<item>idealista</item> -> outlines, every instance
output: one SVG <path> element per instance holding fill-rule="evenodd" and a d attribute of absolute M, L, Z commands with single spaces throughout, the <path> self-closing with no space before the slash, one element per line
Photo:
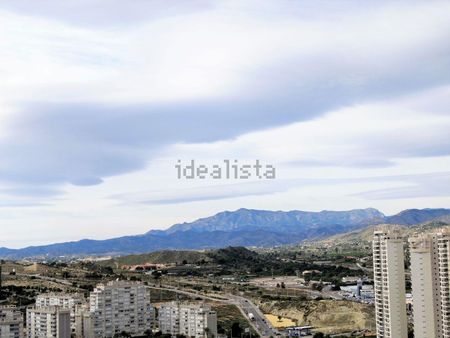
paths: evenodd
<path fill-rule="evenodd" d="M 197 164 L 195 160 L 191 160 L 186 164 L 179 160 L 175 166 L 177 170 L 177 175 L 178 179 L 245 179 L 255 178 L 260 179 L 276 179 L 276 168 L 272 165 L 268 164 L 262 165 L 258 159 L 253 163 L 241 163 L 236 160 L 225 160 L 219 164 Z"/>

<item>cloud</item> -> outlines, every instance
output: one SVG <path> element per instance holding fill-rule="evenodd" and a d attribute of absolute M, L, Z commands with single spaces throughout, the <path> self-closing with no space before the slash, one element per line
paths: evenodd
<path fill-rule="evenodd" d="M 49 206 L 51 204 L 41 202 L 37 202 L 34 200 L 27 199 L 29 200 L 24 200 L 4 201 L 0 201 L 0 208 L 21 208 L 28 207 L 26 208 L 32 207 L 36 208 L 45 206 Z M 2 216 L 2 220 L 4 218 L 3 214 Z"/>
<path fill-rule="evenodd" d="M 161 19 L 165 17 L 186 14 L 196 11 L 207 9 L 211 7 L 207 1 L 198 0 L 188 1 L 175 1 L 168 3 L 163 0 L 135 0 L 126 4 L 119 0 L 110 0 L 106 3 L 100 0 L 68 0 L 63 2 L 51 0 L 43 0 L 39 2 L 39 6 L 31 6 L 26 0 L 7 0 L 2 2 L 1 7 L 8 10 L 22 15 L 37 16 L 53 20 L 57 20 L 76 25 L 108 27 L 121 26 L 133 24 L 134 25 L 151 20 Z"/>
<path fill-rule="evenodd" d="M 115 195 L 111 196 L 112 199 L 119 201 L 125 205 L 146 204 L 162 205 L 186 203 L 211 200 L 218 200 L 248 196 L 254 196 L 271 194 L 283 191 L 287 188 L 282 184 L 274 184 L 263 182 L 246 182 L 248 183 L 220 185 L 180 189 L 176 189 L 172 191 L 143 191 L 131 193 Z"/>
<path fill-rule="evenodd" d="M 201 3 L 174 6 L 176 15 L 158 14 L 146 21 L 134 7 L 125 12 L 123 21 L 132 22 L 134 18 L 141 23 L 111 32 L 104 28 L 114 21 L 121 5 L 115 2 L 110 12 L 102 16 L 97 3 L 73 2 L 56 5 L 47 1 L 39 8 L 29 9 L 25 18 L 21 14 L 23 2 L 8 2 L 4 8 L 17 14 L 7 14 L 4 25 L 12 34 L 5 42 L 10 54 L 3 57 L 1 70 L 11 82 L 1 90 L 12 97 L 9 103 L 17 112 L 7 120 L 7 134 L 0 139 L 0 180 L 9 183 L 56 187 L 69 183 L 82 186 L 99 184 L 109 177 L 144 169 L 150 161 L 174 144 L 208 143 L 233 139 L 251 132 L 269 129 L 302 121 L 316 122 L 328 112 L 369 102 L 386 100 L 448 84 L 450 76 L 448 33 L 450 27 L 445 2 L 382 4 L 364 11 L 348 2 L 349 12 L 320 11 L 320 7 L 308 5 L 298 7 L 290 2 L 283 2 L 272 15 L 250 1 L 242 14 L 234 16 L 240 5 Z M 381 133 L 378 139 L 365 140 L 354 124 L 354 159 L 344 158 L 349 152 L 347 141 L 326 160 L 315 155 L 299 157 L 299 161 L 328 165 L 371 167 L 392 165 L 392 158 L 400 156 L 438 156 L 447 154 L 448 143 L 444 133 L 446 127 L 434 125 L 426 137 L 417 136 L 411 140 L 398 140 L 392 130 Z M 85 20 L 73 8 L 94 9 Z M 140 2 L 136 5 L 148 10 L 161 4 Z M 29 24 L 19 28 L 15 22 L 17 17 Z M 370 158 L 365 158 L 364 154 L 368 149 L 376 153 Z M 34 51 L 31 57 L 23 53 L 23 48 Z M 303 9 L 310 11 L 314 16 L 301 15 Z M 25 94 L 13 88 L 27 88 Z M 20 75 L 24 70 L 31 71 L 27 76 Z M 47 22 L 42 17 L 57 20 Z M 99 18 L 99 26 L 92 24 Z M 345 141 L 347 135 L 339 135 Z"/>
<path fill-rule="evenodd" d="M 356 194 L 354 196 L 360 197 L 371 200 L 383 200 L 404 199 L 408 199 L 422 197 L 431 197 L 442 196 L 449 197 L 450 193 L 448 189 L 450 185 L 450 172 L 448 173 L 442 173 L 434 175 L 426 175 L 418 176 L 406 186 L 364 191 Z"/>
<path fill-rule="evenodd" d="M 395 166 L 395 162 L 391 160 L 369 158 L 369 156 L 365 157 L 362 156 L 358 158 L 345 158 L 322 160 L 312 159 L 308 159 L 293 161 L 289 161 L 285 163 L 296 167 L 345 167 L 368 168 L 383 168 Z"/>
<path fill-rule="evenodd" d="M 166 205 L 187 203 L 203 201 L 219 200 L 252 196 L 270 195 L 313 186 L 336 186 L 354 184 L 391 184 L 402 185 L 399 187 L 363 192 L 351 195 L 370 200 L 377 199 L 410 198 L 428 196 L 450 196 L 447 188 L 450 177 L 450 171 L 409 175 L 400 175 L 332 178 L 310 178 L 278 179 L 274 181 L 252 181 L 235 184 L 229 184 L 211 185 L 198 187 L 155 191 L 147 190 L 130 193 L 112 195 L 110 198 L 128 206 L 139 204 L 148 205 Z"/>
<path fill-rule="evenodd" d="M 43 198 L 63 194 L 63 191 L 59 189 L 50 188 L 43 186 L 36 186 L 32 187 L 26 186 L 24 187 L 16 186 L 12 188 L 0 188 L 0 194 L 11 195 L 21 196 L 26 197 L 38 197 Z"/>
<path fill-rule="evenodd" d="M 433 158 L 450 156 L 450 137 L 448 131 L 450 127 L 450 114 L 441 112 L 432 113 L 426 104 L 415 105 L 415 100 L 410 101 L 404 98 L 379 101 L 347 107 L 328 113 L 322 117 L 273 129 L 249 133 L 232 140 L 205 144 L 180 144 L 173 147 L 168 153 L 174 158 L 178 154 L 183 154 L 184 158 L 195 158 L 199 159 L 215 157 L 232 158 L 260 158 L 280 166 L 289 167 L 301 174 L 308 170 L 320 169 L 322 174 L 335 176 L 334 169 L 344 167 L 348 173 L 353 169 L 368 171 L 378 169 L 385 169 L 386 173 L 397 171 L 402 165 L 402 161 L 409 159 L 420 159 Z M 435 91 L 429 91 L 426 96 L 421 94 L 423 102 L 427 100 L 434 106 Z M 434 170 L 441 170 L 446 167 L 434 161 Z M 448 85 L 445 90 L 441 88 L 435 90 L 440 93 L 449 92 Z M 427 163 L 423 159 L 421 168 Z M 409 173 L 413 170 L 405 168 Z M 357 175 L 365 175 L 361 171 Z M 431 171 L 428 165 L 426 170 Z"/>

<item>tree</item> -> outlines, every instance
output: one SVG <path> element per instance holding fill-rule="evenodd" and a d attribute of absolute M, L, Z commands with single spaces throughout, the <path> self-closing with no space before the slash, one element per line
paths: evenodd
<path fill-rule="evenodd" d="M 322 291 L 323 287 L 323 285 L 321 283 L 319 284 L 314 283 L 312 286 L 312 289 L 318 291 Z"/>
<path fill-rule="evenodd" d="M 234 322 L 231 327 L 231 337 L 233 337 L 237 338 L 241 337 L 242 331 L 242 330 L 239 323 L 238 322 Z"/>

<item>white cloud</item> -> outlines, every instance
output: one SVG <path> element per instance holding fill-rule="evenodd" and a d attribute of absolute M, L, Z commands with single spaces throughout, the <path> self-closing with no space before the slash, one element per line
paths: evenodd
<path fill-rule="evenodd" d="M 242 95 L 243 89 L 249 95 L 269 84 L 259 81 L 260 72 L 277 82 L 286 78 L 293 84 L 287 74 L 279 73 L 281 63 L 290 67 L 283 71 L 297 74 L 296 81 L 304 86 L 311 82 L 321 81 L 320 86 L 324 89 L 335 86 L 364 86 L 368 83 L 385 85 L 386 73 L 402 71 L 410 62 L 413 67 L 419 59 L 426 61 L 435 53 L 449 52 L 445 43 L 449 29 L 449 3 L 380 3 L 379 7 L 365 10 L 356 6 L 333 14 L 325 10 L 320 17 L 317 10 L 282 2 L 278 5 L 268 2 L 264 4 L 277 11 L 270 15 L 268 9 L 251 2 L 244 6 L 225 2 L 201 11 L 152 19 L 148 22 L 111 28 L 75 26 L 72 20 L 67 23 L 57 21 L 57 15 L 52 20 L 0 11 L 0 28 L 4 33 L 0 39 L 0 47 L 7 52 L 1 55 L 2 94 L 16 100 L 72 100 L 75 96 L 78 101 L 129 102 L 192 99 Z M 441 60 L 421 64 L 415 71 L 422 77 L 435 76 Z M 302 11 L 316 13 L 310 18 L 301 15 Z M 248 10 L 239 12 L 243 6 Z"/>
<path fill-rule="evenodd" d="M 255 157 L 280 164 L 285 163 L 298 164 L 298 170 L 302 167 L 317 167 L 326 166 L 363 168 L 388 166 L 403 158 L 441 156 L 449 155 L 450 139 L 448 132 L 450 125 L 450 113 L 447 108 L 446 114 L 430 112 L 426 101 L 432 106 L 439 104 L 434 100 L 440 92 L 448 92 L 449 88 L 445 87 L 419 95 L 419 102 L 414 97 L 357 105 L 330 112 L 324 117 L 269 130 L 246 134 L 234 140 L 202 144 L 180 144 L 173 147 L 172 154 L 183 154 L 184 158 L 207 158 L 216 156 L 228 158 L 250 158 Z"/>

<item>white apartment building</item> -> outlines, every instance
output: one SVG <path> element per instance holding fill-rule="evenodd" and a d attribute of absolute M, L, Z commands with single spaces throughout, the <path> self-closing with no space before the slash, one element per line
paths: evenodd
<path fill-rule="evenodd" d="M 24 338 L 23 331 L 23 316 L 21 312 L 17 308 L 13 307 L 0 307 L 0 338 Z"/>
<path fill-rule="evenodd" d="M 75 333 L 75 312 L 77 307 L 82 305 L 85 301 L 83 296 L 79 294 L 57 293 L 47 293 L 43 294 L 39 294 L 36 299 L 36 307 L 38 308 L 43 307 L 58 306 L 62 308 L 70 310 L 71 331 Z"/>
<path fill-rule="evenodd" d="M 417 235 L 410 239 L 411 271 L 411 275 L 413 299 L 414 331 L 416 338 L 450 338 L 450 302 L 449 279 L 449 261 L 450 239 L 450 229 L 446 229 L 441 231 L 433 233 Z"/>
<path fill-rule="evenodd" d="M 404 254 L 404 250 L 403 239 L 400 230 L 394 226 L 384 226 L 374 232 L 373 243 L 374 288 L 376 317 L 377 335 L 378 338 L 407 338 L 406 294 L 405 287 Z"/>
<path fill-rule="evenodd" d="M 55 306 L 50 307 L 30 308 L 27 309 L 27 328 L 28 338 L 71 338 L 70 317 L 70 310 Z"/>
<path fill-rule="evenodd" d="M 112 337 L 123 332 L 126 332 L 132 335 L 143 335 L 147 330 L 151 329 L 151 325 L 153 318 L 153 309 L 150 302 L 150 295 L 147 288 L 143 284 L 125 281 L 114 281 L 107 284 L 99 284 L 90 294 L 89 308 L 88 313 L 84 310 L 78 311 L 76 321 L 81 325 L 79 329 L 77 327 L 77 336 L 88 338 Z"/>
<path fill-rule="evenodd" d="M 205 304 L 199 304 L 175 302 L 172 302 L 161 305 L 159 312 L 159 327 L 162 333 L 174 335 L 181 334 L 187 337 L 204 338 L 210 338 L 217 337 L 217 316 L 216 312 L 211 310 L 211 307 Z"/>

